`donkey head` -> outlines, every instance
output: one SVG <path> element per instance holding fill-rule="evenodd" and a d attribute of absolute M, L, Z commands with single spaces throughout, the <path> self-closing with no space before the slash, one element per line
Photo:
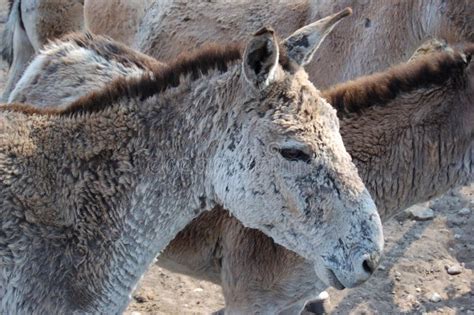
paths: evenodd
<path fill-rule="evenodd" d="M 256 228 L 271 236 L 278 243 L 314 262 L 317 274 L 325 283 L 340 289 L 355 286 L 366 280 L 377 266 L 383 247 L 382 227 L 375 205 L 363 184 L 343 145 L 335 109 L 322 98 L 319 92 L 308 79 L 307 74 L 301 66 L 309 62 L 320 43 L 340 19 L 350 14 L 350 8 L 300 29 L 284 41 L 281 48 L 272 30 L 267 28 L 260 30 L 248 43 L 242 60 L 241 91 L 231 116 L 229 126 L 221 141 L 211 167 L 213 186 L 218 201 L 229 210 L 246 226 Z"/>

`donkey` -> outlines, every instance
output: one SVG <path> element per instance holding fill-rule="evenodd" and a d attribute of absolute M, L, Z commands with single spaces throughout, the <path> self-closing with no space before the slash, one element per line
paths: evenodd
<path fill-rule="evenodd" d="M 271 29 L 263 27 L 249 40 L 242 54 L 239 45 L 213 46 L 182 57 L 166 67 L 138 78 L 118 79 L 102 90 L 80 99 L 63 108 L 41 108 L 20 104 L 2 105 L 0 119 L 0 254 L 3 269 L 0 277 L 1 313 L 117 313 L 124 310 L 131 291 L 147 267 L 181 229 L 202 212 L 218 206 L 226 207 L 245 226 L 258 229 L 313 263 L 318 279 L 337 288 L 354 287 L 367 280 L 378 264 L 383 247 L 382 227 L 375 205 L 344 148 L 335 111 L 311 84 L 302 66 L 310 61 L 319 43 L 350 10 L 346 9 L 317 23 L 307 26 L 280 43 Z"/>
<path fill-rule="evenodd" d="M 169 60 L 181 49 L 192 49 L 211 41 L 219 40 L 226 41 L 231 36 L 237 39 L 244 38 L 248 32 L 259 27 L 263 23 L 274 25 L 278 33 L 287 36 L 299 27 L 347 6 L 351 6 L 355 13 L 352 17 L 342 22 L 344 26 L 334 31 L 313 62 L 306 67 L 312 82 L 317 86 L 323 88 L 367 74 L 382 70 L 408 59 L 409 55 L 424 42 L 431 38 L 443 39 L 451 43 L 474 42 L 474 1 L 414 0 L 369 1 L 351 0 L 305 0 L 283 1 L 266 0 L 254 1 L 237 1 L 233 2 L 219 0 L 215 1 L 155 1 L 147 11 L 144 17 L 136 16 L 142 22 L 133 42 L 134 48 L 159 60 Z M 85 16 L 104 16 L 100 10 L 87 10 L 86 4 Z M 100 2 L 117 0 L 86 0 L 99 6 Z M 103 34 L 112 34 L 103 29 Z"/>
<path fill-rule="evenodd" d="M 472 101 L 474 97 L 474 66 L 461 55 L 441 53 L 416 60 L 409 64 L 398 65 L 385 72 L 336 86 L 322 92 L 323 96 L 338 109 L 343 140 L 378 208 L 383 222 L 401 210 L 415 203 L 429 200 L 453 187 L 473 181 L 474 141 L 474 109 Z M 257 230 L 246 228 L 221 207 L 212 211 L 201 215 L 177 235 L 159 258 L 157 264 L 166 269 L 213 282 L 222 286 L 227 310 L 238 310 L 242 313 L 275 312 L 281 311 L 285 314 L 299 314 L 307 301 L 316 297 L 324 288 L 319 283 L 310 263 L 295 253 L 275 244 L 272 240 Z M 474 54 L 474 45 L 465 50 L 468 55 Z"/>
<path fill-rule="evenodd" d="M 472 65 L 467 66 L 473 48 L 466 48 L 467 59 L 444 44 L 436 41 L 431 41 L 419 48 L 412 59 L 417 62 L 399 65 L 378 75 L 366 77 L 323 91 L 323 95 L 339 109 L 343 139 L 371 193 L 375 196 L 379 211 L 385 219 L 411 204 L 429 199 L 455 186 L 472 180 L 472 123 L 474 112 L 472 106 Z M 223 285 L 228 310 L 249 313 L 287 310 L 289 314 L 298 313 L 306 301 L 325 288 L 311 269 L 311 263 L 278 245 L 259 231 L 246 228 L 221 207 L 201 215 L 174 239 L 157 261 L 160 266 Z M 81 69 L 98 69 L 88 64 L 97 64 L 97 60 L 111 60 L 108 68 L 116 69 L 115 60 L 123 60 L 124 66 L 149 62 L 148 56 L 142 63 L 136 61 L 141 55 L 110 40 L 95 36 L 87 36 L 87 42 L 73 35 L 50 45 L 36 59 L 42 61 L 41 65 L 31 65 L 25 73 L 28 78 L 20 90 L 11 93 L 34 103 L 37 98 L 39 107 L 48 100 L 59 105 L 65 102 L 55 90 L 68 90 L 69 86 L 78 86 L 70 79 L 81 77 L 102 84 L 111 77 L 102 78 L 106 64 L 100 61 L 100 71 L 77 74 Z M 77 49 L 88 49 L 81 60 L 71 46 L 75 44 Z M 78 89 L 76 97 L 88 93 L 89 89 Z M 425 56 L 431 50 L 448 52 Z M 432 158 L 434 150 L 440 154 L 437 159 Z M 418 172 L 413 182 L 413 168 Z M 405 163 L 396 163 L 403 156 Z M 405 138 L 417 139 L 409 143 Z M 427 124 L 433 124 L 428 133 Z"/>
<path fill-rule="evenodd" d="M 115 79 L 123 77 L 138 77 L 158 71 L 166 66 L 165 65 L 148 56 L 131 49 L 124 45 L 100 36 L 95 36 L 89 33 L 79 34 L 72 33 L 45 46 L 31 62 L 10 94 L 8 102 L 13 104 L 18 102 L 32 104 L 39 107 L 53 106 L 58 107 L 65 107 L 70 103 L 91 92 L 100 90 Z"/>
<path fill-rule="evenodd" d="M 160 60 L 169 60 L 182 50 L 192 50 L 210 41 L 228 42 L 230 38 L 241 40 L 250 32 L 266 24 L 275 25 L 277 32 L 285 37 L 299 27 L 346 6 L 352 6 L 357 13 L 355 20 L 342 22 L 347 24 L 331 36 L 337 39 L 322 47 L 318 58 L 306 66 L 312 82 L 318 86 L 325 87 L 372 72 L 384 69 L 407 58 L 406 53 L 412 51 L 430 37 L 446 39 L 450 42 L 474 42 L 473 19 L 474 1 L 416 0 L 411 1 L 395 0 L 390 2 L 346 0 L 312 0 L 276 1 L 272 0 L 248 1 L 209 1 L 95 0 L 11 0 L 14 4 L 10 13 L 2 41 L 4 56 L 14 59 L 7 86 L 3 96 L 4 102 L 33 55 L 49 39 L 58 38 L 58 35 L 87 28 L 93 32 L 110 36 Z M 22 21 L 27 13 L 32 17 Z M 349 26 L 351 30 L 350 37 L 346 31 Z"/>
<path fill-rule="evenodd" d="M 69 32 L 81 30 L 84 28 L 84 0 L 8 0 L 9 8 L 8 19 L 3 33 L 1 37 L 1 57 L 9 63 L 10 69 L 8 79 L 4 93 L 0 101 L 7 101 L 10 92 L 14 87 L 31 59 L 48 40 L 58 38 Z"/>

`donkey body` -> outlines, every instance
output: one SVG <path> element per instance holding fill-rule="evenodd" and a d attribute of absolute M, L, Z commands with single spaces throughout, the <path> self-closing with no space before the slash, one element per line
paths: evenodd
<path fill-rule="evenodd" d="M 378 206 L 379 211 L 385 219 L 409 205 L 429 199 L 446 191 L 450 188 L 472 180 L 473 143 L 471 122 L 474 118 L 472 99 L 474 89 L 472 69 L 462 55 L 453 52 L 425 55 L 431 44 L 418 50 L 416 59 L 410 64 L 402 64 L 377 75 L 365 77 L 323 91 L 323 95 L 338 108 L 343 139 Z M 158 259 L 158 264 L 165 268 L 223 285 L 227 310 L 250 313 L 261 312 L 278 312 L 286 309 L 290 313 L 295 313 L 302 308 L 306 300 L 313 298 L 327 286 L 316 277 L 312 263 L 276 244 L 267 236 L 259 231 L 245 227 L 220 206 L 211 211 L 201 214 L 176 237 Z M 16 92 L 34 104 L 37 91 L 47 91 L 50 84 L 56 89 L 64 89 L 68 86 L 55 86 L 53 82 L 61 82 L 65 85 L 68 77 L 77 77 L 75 65 L 70 63 L 71 42 L 75 42 L 74 38 L 66 38 L 63 43 L 59 42 L 48 47 L 37 59 L 43 61 L 43 67 L 33 67 L 24 74 L 37 84 L 26 84 Z M 112 41 L 98 37 L 90 38 L 89 42 L 77 46 L 89 49 L 92 53 L 83 55 L 85 59 L 77 62 L 83 68 L 94 68 L 84 65 L 90 63 L 95 64 L 98 57 L 90 57 L 94 54 L 104 57 L 104 48 L 113 45 Z M 117 47 L 112 51 L 123 51 L 119 59 L 112 53 L 105 60 L 129 59 L 123 64 L 129 64 L 141 55 L 130 51 L 121 50 L 116 42 Z M 94 82 L 105 82 L 101 71 L 88 73 L 88 79 Z M 48 94 L 53 103 L 63 104 L 65 100 L 55 98 L 55 94 L 45 93 L 46 101 Z M 396 90 L 387 89 L 394 82 L 398 82 Z M 91 91 L 79 90 L 77 97 Z M 446 48 L 435 42 L 436 49 Z M 472 54 L 472 49 L 466 49 L 466 54 Z M 110 69 L 116 69 L 115 64 L 111 62 Z"/>
<path fill-rule="evenodd" d="M 455 1 L 433 0 L 415 0 L 409 1 L 399 0 L 383 1 L 335 0 L 310 0 L 282 1 L 267 0 L 255 1 L 246 0 L 232 2 L 220 0 L 211 2 L 203 1 L 186 2 L 180 1 L 155 1 L 147 11 L 144 17 L 137 16 L 142 22 L 133 44 L 135 49 L 161 60 L 169 60 L 181 49 L 191 49 L 217 39 L 224 41 L 231 37 L 238 39 L 243 38 L 248 32 L 265 24 L 275 25 L 277 33 L 287 36 L 302 25 L 307 24 L 346 6 L 351 6 L 354 12 L 352 17 L 342 22 L 346 26 L 335 30 L 330 36 L 329 40 L 321 47 L 318 56 L 306 68 L 311 80 L 315 85 L 323 88 L 377 71 L 381 71 L 393 65 L 407 60 L 411 53 L 424 42 L 431 38 L 443 39 L 451 43 L 474 42 L 474 2 L 467 0 Z M 100 10 L 85 10 L 85 16 L 103 15 Z M 89 0 L 97 5 L 108 0 Z M 108 34 L 107 30 L 102 30 L 103 34 Z M 345 31 L 350 27 L 351 32 Z"/>
<path fill-rule="evenodd" d="M 112 84 L 63 108 L 38 108 L 17 103 L 0 107 L 0 254 L 3 269 L 0 277 L 1 313 L 117 313 L 123 311 L 133 288 L 150 263 L 183 228 L 197 215 L 216 206 L 225 207 L 246 226 L 260 230 L 312 262 L 319 280 L 340 289 L 356 286 L 368 279 L 378 263 L 383 245 L 381 223 L 375 206 L 343 146 L 336 113 L 309 81 L 302 66 L 311 59 L 318 44 L 342 17 L 349 15 L 349 9 L 303 28 L 296 35 L 308 39 L 303 46 L 291 36 L 280 44 L 271 29 L 263 28 L 249 41 L 243 54 L 237 46 L 214 46 L 180 58 L 174 63 L 137 78 L 115 80 Z"/>

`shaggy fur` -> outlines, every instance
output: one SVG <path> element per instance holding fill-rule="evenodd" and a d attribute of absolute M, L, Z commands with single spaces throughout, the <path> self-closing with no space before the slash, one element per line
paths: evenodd
<path fill-rule="evenodd" d="M 408 92 L 399 93 L 394 99 L 384 103 L 378 102 L 376 107 L 367 108 L 365 103 L 358 105 L 363 111 L 342 117 L 341 130 L 344 142 L 371 194 L 375 199 L 381 218 L 386 220 L 401 210 L 416 203 L 426 201 L 454 187 L 471 182 L 473 178 L 474 151 L 473 134 L 474 109 L 472 101 L 474 97 L 474 67 L 471 63 L 469 68 L 461 72 L 451 72 L 452 77 L 429 87 L 415 88 L 424 85 L 414 82 L 415 87 Z M 258 231 L 245 228 L 222 208 L 216 208 L 211 212 L 203 214 L 181 231 L 159 258 L 157 264 L 172 271 L 182 273 L 222 285 L 227 309 L 247 313 L 263 312 L 276 313 L 286 309 L 285 314 L 298 314 L 307 301 L 317 296 L 325 287 L 314 274 L 309 263 L 297 255 L 277 245 L 269 238 Z M 423 57 L 425 64 L 438 61 L 439 55 Z M 407 66 L 403 64 L 386 71 L 390 74 L 399 67 L 403 69 Z M 362 77 L 361 83 L 371 81 Z"/>
<path fill-rule="evenodd" d="M 401 64 L 380 74 L 392 79 L 392 73 L 405 74 L 413 85 L 396 94 L 395 99 L 381 103 L 367 103 L 365 98 L 360 98 L 360 104 L 354 104 L 355 108 L 365 108 L 341 119 L 341 128 L 344 140 L 370 190 L 376 198 L 380 213 L 386 218 L 403 208 L 441 193 L 472 178 L 470 164 L 472 160 L 472 126 L 468 123 L 473 117 L 472 103 L 466 102 L 474 90 L 468 87 L 473 75 L 465 72 L 468 65 L 464 63 L 463 70 L 449 72 L 452 77 L 443 77 L 445 81 L 430 85 L 412 80 L 412 72 L 402 71 L 407 65 Z M 299 312 L 305 301 L 317 295 L 318 291 L 324 289 L 325 285 L 315 277 L 311 263 L 277 245 L 261 232 L 243 227 L 241 223 L 221 207 L 217 207 L 213 211 L 202 214 L 181 232 L 159 258 L 158 264 L 163 267 L 223 285 L 228 310 L 252 313 L 263 311 L 275 313 L 289 307 L 288 314 Z M 417 155 L 409 156 L 401 163 L 393 163 L 412 151 L 412 146 L 404 147 L 400 136 L 413 130 Z M 419 55 L 417 64 L 436 64 L 443 55 L 436 54 L 427 56 Z M 434 121 L 434 130 L 453 130 L 445 126 L 455 126 L 453 133 L 439 134 L 435 132 L 429 134 L 423 131 L 429 121 Z M 426 143 L 435 143 L 443 156 L 443 162 L 433 159 L 432 150 L 426 150 Z M 413 183 L 410 172 L 414 163 L 419 165 L 420 176 Z M 65 78 L 57 75 L 63 72 L 58 71 L 53 74 L 53 81 L 66 82 Z M 33 89 L 47 90 L 47 86 L 25 87 L 25 95 Z M 439 97 L 439 104 L 431 98 L 422 97 L 434 93 Z M 100 81 L 101 73 L 97 72 L 90 80 Z M 356 81 L 370 84 L 369 76 Z M 56 59 L 47 50 L 42 53 L 50 59 Z M 460 54 L 456 53 L 446 58 L 455 60 Z M 322 91 L 322 95 L 329 95 L 333 89 Z M 64 64 L 58 68 L 71 68 L 71 64 Z M 393 136 L 388 143 L 378 141 Z M 403 117 L 418 117 L 412 121 L 408 121 Z M 470 54 L 470 47 L 463 50 L 466 55 Z M 339 85 L 338 91 L 351 84 Z M 450 169 L 449 165 L 458 165 L 459 168 Z M 456 112 L 463 112 L 461 121 Z M 369 109 L 373 105 L 379 105 L 376 110 Z M 424 47 L 425 54 L 433 49 Z M 408 151 L 403 154 L 398 151 L 404 148 Z"/>
<path fill-rule="evenodd" d="M 407 93 L 416 90 L 442 84 L 451 79 L 461 77 L 470 61 L 472 56 L 472 51 L 473 43 L 465 50 L 466 54 L 454 53 L 439 53 L 431 55 L 430 58 L 421 58 L 413 62 L 399 65 L 381 73 L 378 73 L 355 80 L 334 86 L 324 91 L 323 95 L 328 101 L 333 106 L 338 110 L 338 116 L 342 117 L 350 113 L 359 112 L 364 109 L 376 105 L 382 105 L 386 104 L 403 93 Z"/>
<path fill-rule="evenodd" d="M 272 31 L 267 31 L 251 38 L 241 59 L 223 59 L 213 49 L 207 56 L 216 56 L 212 64 L 198 61 L 203 52 L 184 62 L 176 63 L 176 69 L 164 68 L 163 74 L 185 69 L 177 84 L 167 85 L 169 75 L 154 79 L 146 74 L 129 82 L 129 89 L 122 89 L 122 97 L 114 89 L 111 97 L 103 97 L 100 91 L 54 112 L 51 108 L 39 110 L 23 105 L 2 108 L 0 112 L 0 196 L 0 256 L 2 260 L 0 313 L 117 313 L 123 311 L 133 287 L 153 259 L 186 224 L 199 214 L 216 206 L 224 206 L 245 225 L 260 230 L 311 261 L 315 271 L 324 282 L 339 288 L 356 286 L 366 280 L 377 265 L 384 245 L 380 220 L 374 204 L 346 153 L 339 133 L 336 113 L 309 81 L 303 69 L 288 73 L 279 63 L 279 45 Z M 136 92 L 140 87 L 154 89 L 156 94 Z M 101 105 L 98 100 L 114 100 L 113 104 Z M 310 42 L 309 52 L 320 43 Z M 95 53 L 82 55 L 94 59 Z M 150 87 L 151 81 L 160 88 Z M 108 96 L 111 90 L 102 93 Z"/>

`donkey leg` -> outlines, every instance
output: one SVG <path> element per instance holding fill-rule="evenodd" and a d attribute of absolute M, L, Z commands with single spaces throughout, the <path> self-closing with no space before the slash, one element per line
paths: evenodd
<path fill-rule="evenodd" d="M 1 100 L 3 102 L 7 102 L 9 96 L 11 92 L 22 75 L 28 64 L 34 55 L 35 51 L 24 29 L 21 25 L 20 21 L 14 26 L 13 43 L 13 60 L 9 72 L 8 78 Z"/>

